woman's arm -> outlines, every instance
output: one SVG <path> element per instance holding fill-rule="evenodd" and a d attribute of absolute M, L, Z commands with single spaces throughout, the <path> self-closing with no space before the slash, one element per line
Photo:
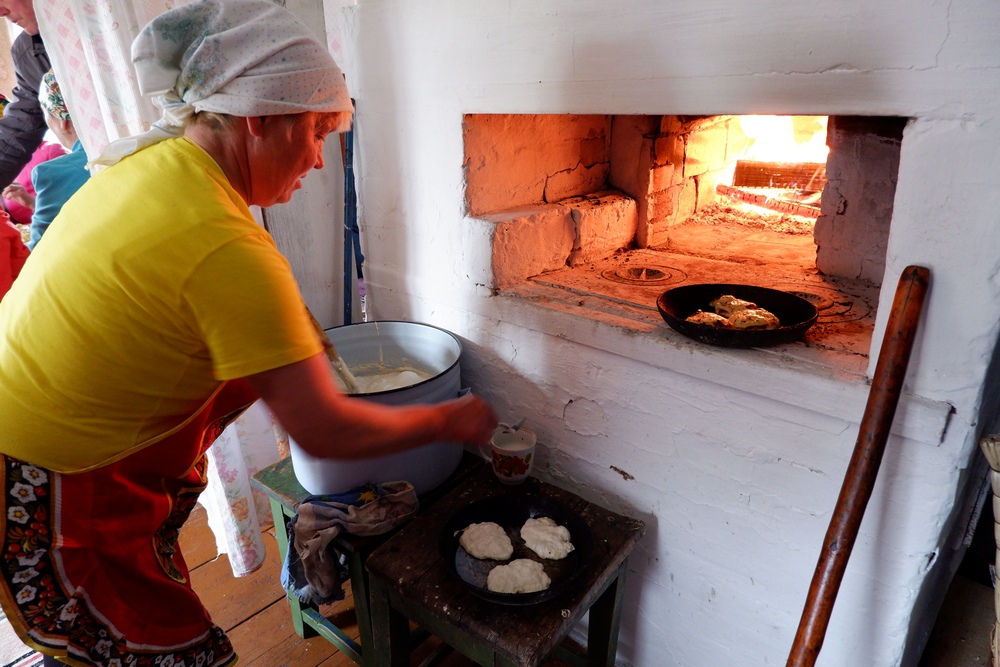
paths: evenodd
<path fill-rule="evenodd" d="M 314 456 L 344 459 L 370 458 L 398 452 L 436 441 L 452 441 L 477 444 L 488 441 L 499 420 L 493 409 L 478 397 L 471 395 L 432 405 L 388 406 L 344 395 L 334 382 L 329 360 L 322 353 L 305 360 L 245 378 L 266 403 L 286 430 L 305 451 Z"/>

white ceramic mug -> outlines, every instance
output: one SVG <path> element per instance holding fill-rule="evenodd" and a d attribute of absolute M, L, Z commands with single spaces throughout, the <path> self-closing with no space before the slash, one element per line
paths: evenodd
<path fill-rule="evenodd" d="M 535 455 L 536 436 L 533 431 L 522 426 L 517 430 L 506 424 L 500 424 L 494 432 L 489 443 L 479 449 L 484 459 L 491 463 L 494 474 L 503 484 L 519 484 L 526 480 L 532 471 Z"/>

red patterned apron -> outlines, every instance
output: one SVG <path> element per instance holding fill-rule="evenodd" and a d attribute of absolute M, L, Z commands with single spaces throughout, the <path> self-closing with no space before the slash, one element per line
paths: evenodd
<path fill-rule="evenodd" d="M 236 655 L 223 630 L 214 624 L 190 585 L 187 566 L 177 547 L 178 534 L 206 483 L 206 450 L 228 424 L 256 398 L 244 381 L 232 381 L 182 430 L 119 461 L 89 472 L 64 475 L 3 455 L 3 499 L 0 503 L 0 534 L 3 540 L 0 568 L 0 601 L 18 635 L 27 645 L 72 665 L 119 667 L 215 667 L 236 664 Z"/>

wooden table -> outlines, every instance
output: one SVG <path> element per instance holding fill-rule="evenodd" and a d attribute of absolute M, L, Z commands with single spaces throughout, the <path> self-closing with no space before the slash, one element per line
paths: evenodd
<path fill-rule="evenodd" d="M 608 511 L 560 488 L 532 478 L 520 486 L 505 486 L 496 481 L 489 467 L 480 467 L 470 473 L 464 481 L 373 551 L 367 560 L 375 664 L 381 667 L 409 667 L 408 621 L 413 621 L 482 666 L 535 667 L 552 654 L 575 664 L 613 666 L 617 649 L 628 557 L 645 530 L 643 522 Z M 505 494 L 536 494 L 555 501 L 581 515 L 593 532 L 595 550 L 578 579 L 558 596 L 531 606 L 507 606 L 477 597 L 444 561 L 438 544 L 442 528 L 453 514 L 478 500 Z M 590 615 L 586 657 L 574 654 L 561 646 L 567 635 L 589 609 Z"/>
<path fill-rule="evenodd" d="M 374 667 L 373 652 L 366 649 L 373 644 L 369 609 L 368 578 L 364 565 L 370 553 L 391 535 L 360 537 L 343 532 L 331 542 L 331 548 L 345 556 L 351 582 L 360 643 L 355 641 L 338 627 L 323 616 L 315 605 L 304 605 L 293 595 L 287 597 L 295 633 L 304 638 L 320 634 L 356 663 L 365 667 Z M 254 487 L 264 492 L 269 498 L 279 550 L 279 557 L 284 563 L 289 545 L 286 529 L 287 522 L 296 514 L 299 504 L 311 495 L 297 483 L 290 458 L 285 458 L 253 475 L 251 482 Z M 420 506 L 417 515 L 456 485 L 475 469 L 488 467 L 480 457 L 465 453 L 457 470 L 440 486 L 419 497 Z"/>

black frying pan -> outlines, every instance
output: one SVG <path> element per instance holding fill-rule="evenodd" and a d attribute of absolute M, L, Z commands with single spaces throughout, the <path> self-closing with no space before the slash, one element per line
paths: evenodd
<path fill-rule="evenodd" d="M 657 298 L 657 308 L 668 325 L 681 334 L 704 343 L 723 347 L 738 348 L 766 347 L 798 340 L 816 321 L 818 313 L 814 305 L 801 297 L 778 290 L 750 285 L 709 283 L 685 285 L 668 290 Z M 706 325 L 687 322 L 686 318 L 700 310 L 712 313 L 711 301 L 722 295 L 730 295 L 753 302 L 777 316 L 781 324 L 780 328 L 769 330 L 755 330 L 721 329 Z"/>
<path fill-rule="evenodd" d="M 563 505 L 543 497 L 532 495 L 490 497 L 473 503 L 454 514 L 444 526 L 440 539 L 442 557 L 450 569 L 480 598 L 504 605 L 531 605 L 553 598 L 571 586 L 583 570 L 591 556 L 594 544 L 592 532 L 582 517 Z M 552 582 L 548 589 L 532 593 L 505 594 L 489 591 L 486 582 L 490 569 L 519 558 L 528 558 L 542 563 Z M 566 558 L 558 560 L 542 559 L 529 549 L 519 537 L 520 528 L 528 518 L 548 517 L 569 530 L 574 549 Z M 493 521 L 504 528 L 514 545 L 514 553 L 508 561 L 482 560 L 471 557 L 459 544 L 460 533 L 468 524 Z"/>

